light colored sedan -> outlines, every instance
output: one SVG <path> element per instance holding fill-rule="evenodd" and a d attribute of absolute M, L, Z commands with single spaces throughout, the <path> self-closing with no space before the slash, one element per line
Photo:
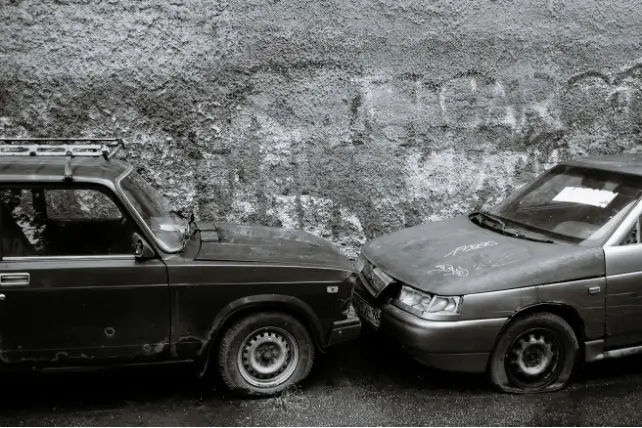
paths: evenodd
<path fill-rule="evenodd" d="M 409 228 L 376 238 L 364 246 L 356 266 L 361 280 L 353 294 L 353 304 L 364 325 L 399 342 L 413 358 L 427 365 L 441 369 L 468 372 L 487 372 L 492 382 L 502 390 L 512 392 L 539 392 L 564 388 L 581 361 L 590 362 L 642 352 L 642 246 L 640 242 L 640 217 L 642 213 L 642 157 L 633 155 L 580 158 L 557 165 L 489 210 Z"/>

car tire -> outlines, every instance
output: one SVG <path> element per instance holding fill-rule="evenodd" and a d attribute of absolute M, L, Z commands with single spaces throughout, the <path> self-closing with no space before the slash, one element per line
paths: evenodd
<path fill-rule="evenodd" d="M 491 382 L 502 391 L 516 393 L 534 393 L 554 391 L 565 388 L 576 367 L 580 353 L 578 340 L 572 327 L 561 317 L 552 313 L 542 312 L 527 315 L 516 319 L 509 324 L 500 337 L 491 356 L 488 369 Z"/>
<path fill-rule="evenodd" d="M 258 397 L 274 395 L 300 382 L 307 377 L 311 370 L 315 354 L 315 346 L 309 331 L 297 318 L 285 313 L 271 311 L 251 314 L 237 321 L 228 328 L 223 335 L 218 350 L 218 367 L 223 381 L 230 390 L 241 395 Z"/>

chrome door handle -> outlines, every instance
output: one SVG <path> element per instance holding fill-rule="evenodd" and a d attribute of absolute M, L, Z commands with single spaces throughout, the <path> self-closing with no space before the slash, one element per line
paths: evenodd
<path fill-rule="evenodd" d="M 0 273 L 0 287 L 5 286 L 28 286 L 30 283 L 30 273 Z"/>
<path fill-rule="evenodd" d="M 594 286 L 596 287 L 591 287 L 588 289 L 588 293 L 592 295 L 593 294 L 598 294 L 600 292 L 601 288 L 598 286 Z"/>

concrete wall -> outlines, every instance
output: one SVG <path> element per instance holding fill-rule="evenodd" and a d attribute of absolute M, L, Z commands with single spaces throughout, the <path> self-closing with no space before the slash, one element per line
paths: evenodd
<path fill-rule="evenodd" d="M 198 217 L 302 228 L 337 242 L 351 256 L 365 239 L 394 229 L 451 216 L 485 204 L 495 203 L 517 186 L 561 159 L 576 155 L 638 150 L 642 110 L 641 9 L 638 1 L 552 0 L 143 0 L 0 0 L 0 134 L 12 136 L 93 136 L 122 135 L 130 142 L 132 162 L 177 204 L 196 203 Z"/>

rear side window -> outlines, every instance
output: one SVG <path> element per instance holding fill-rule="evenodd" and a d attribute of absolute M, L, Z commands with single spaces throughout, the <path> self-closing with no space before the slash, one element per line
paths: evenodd
<path fill-rule="evenodd" d="M 2 202 L 2 220 L 3 254 L 7 257 L 15 257 L 34 256 L 41 252 L 44 248 L 42 235 L 44 228 L 44 219 L 42 215 L 38 215 L 34 205 L 34 196 L 30 189 L 5 189 L 0 192 L 0 199 Z"/>

